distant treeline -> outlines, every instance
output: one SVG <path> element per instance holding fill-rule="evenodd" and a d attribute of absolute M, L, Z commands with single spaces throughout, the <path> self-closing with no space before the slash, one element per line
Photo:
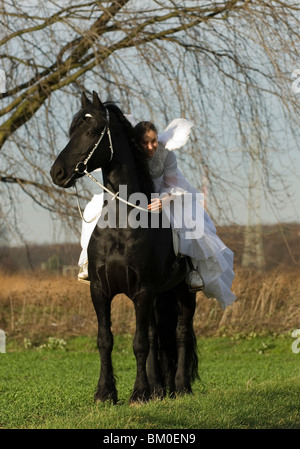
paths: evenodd
<path fill-rule="evenodd" d="M 63 244 L 28 244 L 23 246 L 13 247 L 0 247 L 0 268 L 2 271 L 11 272 L 24 271 L 42 269 L 53 269 L 60 268 L 65 265 L 77 265 L 81 248 L 79 244 L 69 243 L 65 243 Z"/>
<path fill-rule="evenodd" d="M 79 242 L 76 244 L 72 243 L 58 244 L 29 244 L 22 246 L 14 247 L 13 245 L 0 247 L 0 269 L 5 271 L 12 272 L 28 270 L 59 268 L 65 265 L 77 265 L 79 256 L 81 250 Z M 269 270 L 278 267 L 294 267 L 300 264 L 300 223 L 283 223 L 274 225 L 266 225 L 262 226 L 263 243 L 263 250 L 265 265 L 264 269 Z M 245 234 L 250 231 L 245 227 L 234 225 L 230 226 L 218 227 L 218 234 L 225 244 L 235 252 L 235 265 L 241 266 L 245 243 Z"/>
<path fill-rule="evenodd" d="M 263 254 L 265 263 L 264 268 L 267 270 L 273 269 L 277 267 L 293 267 L 300 266 L 300 223 L 281 223 L 274 225 L 264 225 L 261 227 L 262 235 Z M 235 263 L 238 267 L 242 264 L 242 260 L 245 247 L 245 239 L 246 235 L 249 231 L 248 227 L 236 226 L 229 227 L 218 227 L 218 234 L 227 246 L 233 250 L 235 254 Z"/>

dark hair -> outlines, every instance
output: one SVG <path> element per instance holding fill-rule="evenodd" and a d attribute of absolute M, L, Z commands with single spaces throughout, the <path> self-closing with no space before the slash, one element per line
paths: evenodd
<path fill-rule="evenodd" d="M 146 121 L 140 121 L 134 128 L 134 130 L 137 140 L 140 142 L 145 133 L 150 132 L 148 131 L 153 131 L 157 134 L 158 134 L 157 130 L 155 126 L 152 122 Z"/>

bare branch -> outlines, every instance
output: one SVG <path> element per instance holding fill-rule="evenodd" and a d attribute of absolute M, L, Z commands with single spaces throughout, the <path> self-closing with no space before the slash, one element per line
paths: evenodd
<path fill-rule="evenodd" d="M 214 214 L 229 220 L 235 213 L 231 200 L 233 194 L 244 204 L 247 191 L 245 181 L 250 175 L 252 160 L 258 160 L 260 165 L 261 187 L 268 202 L 275 202 L 279 195 L 283 205 L 292 188 L 287 181 L 297 170 L 293 163 L 283 170 L 280 161 L 283 146 L 286 152 L 299 150 L 299 135 L 297 120 L 299 112 L 299 98 L 292 90 L 292 71 L 299 67 L 300 7 L 296 1 L 222 0 L 214 2 L 171 0 L 152 0 L 148 2 L 137 2 L 132 0 L 63 2 L 37 0 L 34 9 L 31 2 L 17 3 L 11 0 L 0 0 L 0 68 L 5 72 L 7 90 L 0 93 L 0 159 L 1 173 L 0 182 L 6 195 L 5 207 L 11 212 L 15 187 L 20 188 L 37 203 L 68 220 L 68 209 L 75 218 L 74 193 L 57 191 L 49 179 L 49 168 L 59 149 L 63 147 L 67 139 L 67 129 L 78 104 L 77 98 L 82 90 L 98 90 L 102 99 L 118 101 L 122 109 L 139 117 L 152 119 L 162 128 L 175 116 L 185 116 L 194 122 L 192 137 L 185 151 L 178 154 L 180 163 L 198 187 L 202 188 L 202 179 L 205 171 L 210 185 L 210 196 Z M 87 199 L 91 194 L 89 185 L 82 182 L 82 196 Z M 259 150 L 253 150 L 253 135 L 258 143 Z"/>

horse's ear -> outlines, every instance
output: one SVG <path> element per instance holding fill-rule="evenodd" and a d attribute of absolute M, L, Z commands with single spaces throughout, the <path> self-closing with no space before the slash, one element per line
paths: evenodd
<path fill-rule="evenodd" d="M 98 94 L 94 91 L 93 92 L 93 103 L 98 109 L 102 109 L 104 108 L 103 104 L 99 98 Z"/>
<path fill-rule="evenodd" d="M 82 108 L 84 108 L 88 106 L 90 103 L 91 105 L 91 102 L 87 97 L 84 91 L 83 90 L 81 98 Z"/>

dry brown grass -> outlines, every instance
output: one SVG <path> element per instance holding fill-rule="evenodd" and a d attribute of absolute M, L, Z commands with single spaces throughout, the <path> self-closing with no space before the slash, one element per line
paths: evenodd
<path fill-rule="evenodd" d="M 29 338 L 33 341 L 38 340 L 43 336 L 64 336 L 97 335 L 97 321 L 90 295 L 88 286 L 80 283 L 76 279 L 59 276 L 50 276 L 43 273 L 29 274 L 6 274 L 0 273 L 0 329 L 4 330 L 8 336 L 15 338 Z M 114 332 L 125 333 L 134 333 L 134 313 L 133 306 L 130 300 L 122 295 L 118 295 L 114 299 L 112 305 L 112 319 Z"/>
<path fill-rule="evenodd" d="M 64 337 L 82 335 L 97 335 L 97 321 L 91 300 L 88 286 L 80 284 L 75 279 L 38 274 L 17 274 L 9 275 L 0 273 L 1 290 L 0 295 L 0 329 L 4 330 L 9 337 L 16 339 L 30 338 L 33 342 L 49 336 Z M 197 297 L 197 305 L 194 324 L 197 335 L 218 335 L 226 333 L 271 332 L 281 333 L 300 327 L 300 269 L 283 272 L 276 271 L 263 273 L 237 269 L 233 289 L 237 297 L 236 302 L 224 311 L 220 307 L 217 301 L 213 299 L 207 300 L 201 292 Z M 133 304 L 125 295 L 119 295 L 114 298 L 112 305 L 112 325 L 114 333 L 133 333 L 135 328 Z"/>
<path fill-rule="evenodd" d="M 233 285 L 233 290 L 237 297 L 236 301 L 224 311 L 221 310 L 216 300 L 207 300 L 203 294 L 198 294 L 195 322 L 195 327 L 197 334 L 206 335 L 230 333 L 236 332 L 243 333 L 255 332 L 259 333 L 270 332 L 281 333 L 300 327 L 300 270 L 296 269 L 285 272 L 278 270 L 263 273 L 259 273 L 243 269 L 237 269 L 236 275 Z"/>

